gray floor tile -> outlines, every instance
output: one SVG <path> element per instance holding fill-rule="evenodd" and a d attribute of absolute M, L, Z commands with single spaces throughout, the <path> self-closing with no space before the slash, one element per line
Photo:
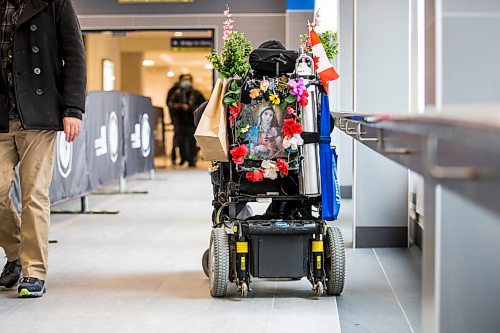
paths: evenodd
<path fill-rule="evenodd" d="M 344 292 L 337 300 L 341 327 L 343 333 L 406 333 L 412 331 L 401 309 L 374 253 L 372 249 L 348 249 L 347 252 L 348 268 L 347 266 L 346 288 Z"/>

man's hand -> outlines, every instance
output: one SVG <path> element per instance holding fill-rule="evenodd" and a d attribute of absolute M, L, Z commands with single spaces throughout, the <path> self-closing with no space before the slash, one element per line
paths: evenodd
<path fill-rule="evenodd" d="M 80 132 L 81 126 L 81 120 L 77 118 L 73 117 L 64 117 L 63 120 L 64 132 L 66 136 L 66 141 L 68 142 L 72 142 L 76 139 Z"/>

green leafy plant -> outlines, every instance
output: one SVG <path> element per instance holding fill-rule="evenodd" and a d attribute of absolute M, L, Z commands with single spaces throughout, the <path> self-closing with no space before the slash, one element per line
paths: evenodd
<path fill-rule="evenodd" d="M 207 60 L 213 65 L 213 68 L 219 71 L 220 77 L 224 78 L 243 77 L 249 68 L 248 57 L 252 50 L 252 45 L 245 36 L 244 33 L 239 33 L 236 31 L 232 31 L 233 25 L 232 26 L 233 21 L 229 12 L 229 8 L 228 6 L 224 12 L 226 19 L 224 22 L 224 37 L 223 35 L 224 45 L 220 53 L 219 53 L 214 49 L 211 55 L 207 56 Z"/>
<path fill-rule="evenodd" d="M 214 69 L 218 70 L 222 78 L 239 77 L 243 77 L 250 66 L 247 60 L 249 55 L 252 50 L 252 46 L 243 33 L 239 34 L 238 32 L 232 32 L 229 36 L 224 45 L 222 52 L 219 55 L 214 49 L 212 54 L 207 57 L 208 61 L 212 63 Z"/>
<path fill-rule="evenodd" d="M 339 52 L 338 49 L 338 36 L 337 32 L 334 32 L 330 30 L 328 30 L 324 32 L 319 34 L 320 40 L 325 50 L 326 54 L 330 61 L 332 61 Z"/>
<path fill-rule="evenodd" d="M 327 56 L 330 61 L 334 60 L 335 56 L 337 56 L 339 52 L 338 47 L 338 33 L 328 30 L 319 34 L 320 40 L 325 50 Z M 300 35 L 301 44 L 305 52 L 308 53 L 312 52 L 311 47 L 309 33 Z"/>
<path fill-rule="evenodd" d="M 236 107 L 240 96 L 241 90 L 241 89 L 236 80 L 233 80 L 229 86 L 224 98 L 224 102 L 228 105 L 232 105 Z"/>

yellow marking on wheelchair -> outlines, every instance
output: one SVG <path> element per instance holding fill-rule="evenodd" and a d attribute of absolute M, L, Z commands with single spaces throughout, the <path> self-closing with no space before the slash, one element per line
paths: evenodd
<path fill-rule="evenodd" d="M 316 258 L 316 267 L 317 269 L 321 269 L 322 267 L 322 256 L 320 255 L 319 254 Z"/>
<path fill-rule="evenodd" d="M 234 233 L 237 233 L 238 229 L 239 228 L 235 225 L 234 227 L 233 225 L 233 229 Z"/>
<path fill-rule="evenodd" d="M 241 257 L 241 269 L 242 271 L 246 270 L 246 259 L 245 257 Z"/>
<path fill-rule="evenodd" d="M 324 241 L 313 241 L 312 244 L 312 252 L 315 253 L 322 253 L 324 251 L 323 242 Z"/>
<path fill-rule="evenodd" d="M 247 253 L 248 253 L 248 242 L 236 242 L 236 251 L 238 254 Z"/>

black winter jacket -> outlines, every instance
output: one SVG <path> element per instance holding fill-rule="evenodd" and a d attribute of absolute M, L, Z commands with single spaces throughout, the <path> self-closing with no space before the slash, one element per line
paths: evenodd
<path fill-rule="evenodd" d="M 85 107 L 86 71 L 85 55 L 80 27 L 74 10 L 70 0 L 25 0 L 26 3 L 16 27 L 13 44 L 13 71 L 17 106 L 24 129 L 63 130 L 62 123 L 63 113 L 66 109 L 67 116 L 81 117 Z M 8 106 L 8 92 L 5 78 L 0 70 L 0 132 L 7 132 L 9 127 Z"/>

